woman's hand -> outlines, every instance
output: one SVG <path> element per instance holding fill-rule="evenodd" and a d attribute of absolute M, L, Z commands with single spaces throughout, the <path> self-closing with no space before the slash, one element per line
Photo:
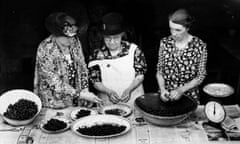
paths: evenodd
<path fill-rule="evenodd" d="M 175 101 L 180 99 L 184 92 L 179 88 L 177 89 L 176 89 L 170 92 L 170 99 L 171 101 Z"/>
<path fill-rule="evenodd" d="M 59 100 L 54 100 L 56 101 L 52 101 L 49 107 L 55 109 L 62 109 L 67 107 L 64 103 L 63 101 Z"/>
<path fill-rule="evenodd" d="M 126 89 L 123 93 L 121 99 L 121 101 L 125 103 L 129 101 L 131 97 L 131 91 L 128 89 Z"/>
<path fill-rule="evenodd" d="M 111 90 L 112 91 L 110 91 L 106 94 L 108 95 L 111 102 L 115 104 L 119 102 L 120 100 L 120 99 L 117 93 L 116 92 Z"/>
<path fill-rule="evenodd" d="M 168 92 L 166 89 L 162 89 L 161 92 L 161 93 L 160 97 L 162 101 L 166 102 L 170 100 L 169 96 L 170 96 L 169 90 Z"/>
<path fill-rule="evenodd" d="M 86 100 L 90 102 L 97 103 L 102 103 L 102 100 L 99 98 L 94 94 L 90 92 L 81 92 L 80 94 L 80 98 Z"/>

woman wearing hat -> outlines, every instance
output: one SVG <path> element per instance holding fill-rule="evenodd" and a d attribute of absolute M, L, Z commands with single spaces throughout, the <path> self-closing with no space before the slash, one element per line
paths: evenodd
<path fill-rule="evenodd" d="M 99 98 L 88 91 L 88 71 L 85 62 L 80 41 L 76 36 L 78 29 L 76 22 L 73 18 L 65 13 L 57 12 L 49 15 L 46 19 L 45 23 L 47 30 L 52 34 L 41 42 L 39 46 L 37 51 L 35 71 L 34 86 L 34 92 L 41 97 L 43 102 L 44 106 L 52 108 L 63 108 L 70 105 L 73 105 L 73 99 L 77 100 L 76 104 L 80 98 L 88 100 L 92 102 L 100 102 Z"/>
<path fill-rule="evenodd" d="M 188 96 L 194 98 L 199 103 L 198 91 L 198 87 L 201 83 L 205 77 L 206 73 L 206 67 L 207 55 L 206 44 L 199 38 L 190 34 L 189 29 L 193 21 L 191 17 L 185 9 L 179 9 L 169 16 L 169 24 L 171 35 L 162 39 L 160 42 L 159 55 L 157 67 L 157 71 L 156 75 L 159 87 L 161 94 L 161 99 L 165 101 L 174 101 L 180 99 L 182 95 Z"/>
<path fill-rule="evenodd" d="M 132 106 L 134 101 L 136 97 L 141 95 L 144 93 L 142 83 L 144 79 L 144 75 L 147 69 L 145 58 L 143 52 L 139 49 L 137 45 L 128 42 L 123 40 L 124 32 L 123 18 L 120 14 L 116 13 L 110 13 L 105 15 L 102 19 L 103 23 L 103 32 L 102 30 L 104 45 L 98 49 L 97 48 L 90 57 L 90 61 L 88 66 L 90 73 L 90 79 L 94 86 L 97 90 L 105 105 L 109 104 L 118 103 L 126 103 Z"/>

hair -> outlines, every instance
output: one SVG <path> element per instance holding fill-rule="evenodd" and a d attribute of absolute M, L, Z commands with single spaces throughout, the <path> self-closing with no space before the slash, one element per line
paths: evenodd
<path fill-rule="evenodd" d="M 63 31 L 66 24 L 68 24 L 68 23 L 67 19 L 71 19 L 75 20 L 74 18 L 63 12 L 57 12 L 50 14 L 45 20 L 45 25 L 47 30 L 51 33 L 57 36 L 66 36 L 66 35 Z"/>
<path fill-rule="evenodd" d="M 168 18 L 174 23 L 182 25 L 185 27 L 190 28 L 193 22 L 194 22 L 194 18 L 190 15 L 186 9 L 179 9 L 170 14 Z"/>

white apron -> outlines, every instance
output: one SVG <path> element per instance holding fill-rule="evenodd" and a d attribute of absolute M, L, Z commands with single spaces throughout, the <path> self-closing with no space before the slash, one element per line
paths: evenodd
<path fill-rule="evenodd" d="M 126 88 L 128 88 L 135 78 L 134 60 L 134 56 L 135 50 L 137 46 L 135 44 L 131 44 L 128 55 L 115 59 L 96 60 L 89 63 L 89 67 L 91 67 L 95 65 L 99 65 L 100 66 L 102 82 L 104 86 L 113 90 L 121 97 L 123 93 Z M 131 97 L 129 101 L 125 104 L 127 104 L 133 108 L 134 104 L 134 100 L 139 96 L 143 95 L 144 93 L 142 84 L 141 84 L 131 93 Z M 111 102 L 106 94 L 100 93 L 99 95 L 103 100 L 105 105 L 112 104 L 112 102 Z"/>

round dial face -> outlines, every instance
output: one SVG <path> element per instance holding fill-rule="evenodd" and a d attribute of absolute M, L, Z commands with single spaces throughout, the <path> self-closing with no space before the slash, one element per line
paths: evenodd
<path fill-rule="evenodd" d="M 205 106 L 205 113 L 208 119 L 212 122 L 217 123 L 221 123 L 225 118 L 226 113 L 224 108 L 220 103 L 213 101 L 208 102 Z"/>

